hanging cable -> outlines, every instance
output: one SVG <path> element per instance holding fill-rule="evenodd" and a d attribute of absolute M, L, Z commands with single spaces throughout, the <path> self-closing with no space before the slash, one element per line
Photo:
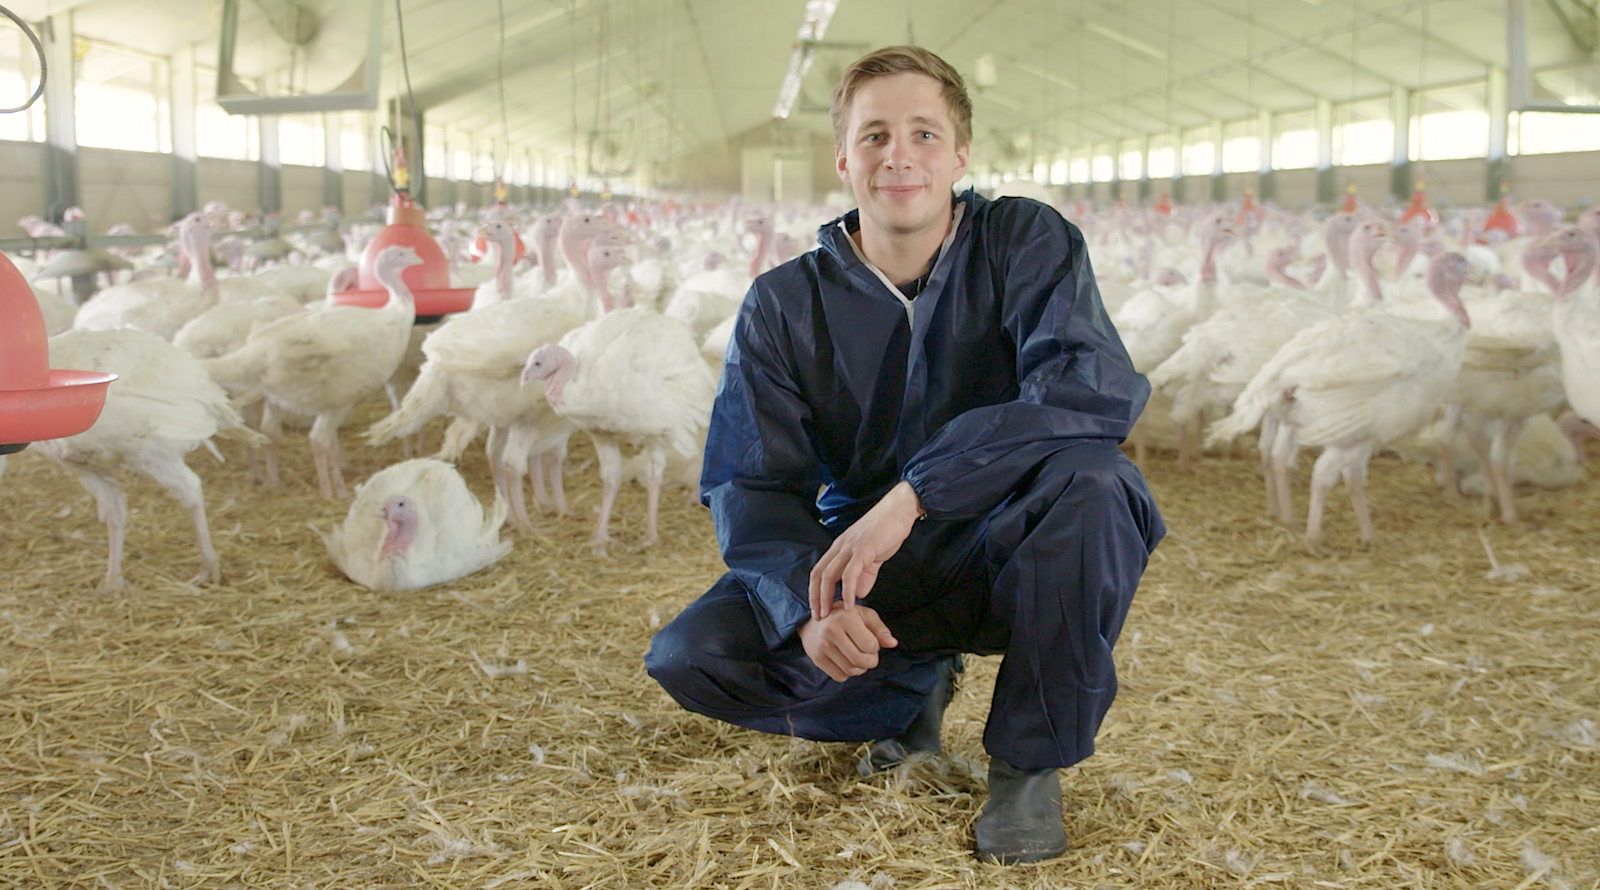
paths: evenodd
<path fill-rule="evenodd" d="M 38 37 L 26 23 L 6 7 L 0 5 L 0 13 L 17 25 L 27 37 L 36 52 L 39 66 L 39 81 L 37 87 L 23 104 L 14 108 L 0 109 L 0 114 L 9 114 L 25 111 L 32 107 L 42 96 L 47 78 L 47 65 L 45 51 Z"/>
<path fill-rule="evenodd" d="M 504 6 L 504 0 L 497 0 L 499 24 L 499 33 L 497 63 L 497 77 L 499 108 L 502 136 L 502 150 L 508 154 L 510 150 L 509 129 L 505 91 L 505 74 L 504 67 L 506 24 Z M 501 181 L 504 171 L 504 159 L 497 159 L 497 168 L 494 173 L 497 183 Z"/>
<path fill-rule="evenodd" d="M 1428 10 L 1425 6 L 1421 12 L 1421 44 L 1419 54 L 1419 70 L 1417 88 L 1421 94 L 1415 103 L 1417 115 L 1415 154 L 1420 164 L 1423 158 L 1423 139 L 1424 129 L 1421 119 L 1426 115 L 1427 107 L 1426 89 L 1428 85 L 1428 50 L 1429 46 L 1428 19 Z M 1410 127 L 1410 109 L 1408 109 L 1407 124 Z"/>
<path fill-rule="evenodd" d="M 410 78 L 401 0 L 395 0 L 395 8 L 399 54 L 406 87 L 408 106 L 412 124 L 414 144 L 418 162 L 422 159 L 424 149 L 422 139 L 422 131 Z M 425 171 L 418 169 L 417 176 L 425 176 Z M 395 138 L 391 132 L 391 143 Z"/>

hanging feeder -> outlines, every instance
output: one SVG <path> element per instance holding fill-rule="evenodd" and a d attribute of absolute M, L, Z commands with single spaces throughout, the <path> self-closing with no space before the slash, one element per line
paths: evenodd
<path fill-rule="evenodd" d="M 1173 208 L 1169 193 L 1163 192 L 1159 200 L 1153 208 L 1155 212 L 1165 215 L 1171 215 Z"/>
<path fill-rule="evenodd" d="M 30 286 L 8 258 L 0 253 L 0 455 L 18 452 L 32 442 L 76 435 L 89 429 L 101 414 L 109 385 L 118 375 L 100 372 L 49 369 L 48 337 L 42 315 Z"/>
<path fill-rule="evenodd" d="M 1246 186 L 1242 205 L 1236 217 L 1235 224 L 1240 226 L 1253 225 L 1259 225 L 1266 211 L 1255 201 L 1254 187 Z"/>
<path fill-rule="evenodd" d="M 1417 219 L 1422 219 L 1430 230 L 1438 221 L 1438 213 L 1426 202 L 1425 181 L 1418 179 L 1416 184 L 1408 207 L 1398 221 L 1403 225 Z"/>
<path fill-rule="evenodd" d="M 1517 237 L 1521 228 L 1515 216 L 1509 211 L 1508 202 L 1507 183 L 1502 179 L 1500 186 L 1500 196 L 1493 211 L 1487 218 L 1483 226 L 1483 233 L 1492 230 L 1499 230 L 1505 233 L 1508 239 Z"/>
<path fill-rule="evenodd" d="M 489 213 L 496 214 L 507 222 L 511 222 L 511 214 L 505 202 L 507 191 L 501 179 L 497 177 L 494 190 L 496 203 Z M 468 252 L 472 262 L 481 262 L 489 253 L 489 241 L 480 235 L 472 244 Z M 525 244 L 513 226 L 513 233 L 515 246 L 513 262 L 521 262 L 527 255 Z"/>
<path fill-rule="evenodd" d="M 450 287 L 449 264 L 442 250 L 427 230 L 424 210 L 413 202 L 407 189 L 408 176 L 402 155 L 397 151 L 393 178 L 396 191 L 391 199 L 387 214 L 387 226 L 379 232 L 364 253 L 355 288 L 334 294 L 332 298 L 335 304 L 371 308 L 382 307 L 388 301 L 388 292 L 376 278 L 373 269 L 377 255 L 389 246 L 409 247 L 417 253 L 423 263 L 403 269 L 402 278 L 412 291 L 416 306 L 416 325 L 437 322 L 442 316 L 471 308 L 474 288 L 454 288 Z"/>
<path fill-rule="evenodd" d="M 1343 213 L 1354 213 L 1358 212 L 1358 203 L 1356 198 L 1357 188 L 1355 183 L 1352 181 L 1347 183 L 1346 190 L 1346 196 L 1341 209 Z"/>

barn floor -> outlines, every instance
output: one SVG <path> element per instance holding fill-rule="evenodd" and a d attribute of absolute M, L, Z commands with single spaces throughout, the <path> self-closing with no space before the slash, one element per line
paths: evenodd
<path fill-rule="evenodd" d="M 996 659 L 974 659 L 946 727 L 948 755 L 865 781 L 854 774 L 855 750 L 736 730 L 678 710 L 644 674 L 640 657 L 654 628 L 702 590 L 720 570 L 706 510 L 666 496 L 662 547 L 593 556 L 584 545 L 599 490 L 589 448 L 575 441 L 568 475 L 576 509 L 487 572 L 440 588 L 395 595 L 373 594 L 339 577 L 307 522 L 331 527 L 345 508 L 317 499 L 303 437 L 289 439 L 283 491 L 251 488 L 240 448 L 224 446 L 226 466 L 196 451 L 228 583 L 203 590 L 184 583 L 199 567 L 186 515 L 148 481 L 131 480 L 126 593 L 97 594 L 106 540 L 91 500 L 69 476 L 32 451 L 13 457 L 0 493 L 0 884 L 46 888 L 717 887 L 829 888 L 851 879 L 872 888 L 998 887 L 1597 888 L 1600 871 L 1600 484 L 1523 495 L 1524 527 L 1486 526 L 1475 503 L 1442 504 L 1424 468 L 1381 458 L 1371 468 L 1380 546 L 1358 550 L 1346 501 L 1334 498 L 1328 556 L 1312 558 L 1260 517 L 1259 487 L 1244 459 L 1214 458 L 1189 475 L 1160 455 L 1147 470 L 1172 532 L 1155 556 L 1118 648 L 1123 691 L 1099 737 L 1100 753 L 1064 775 L 1072 853 L 1057 862 L 1006 869 L 973 861 L 969 830 L 983 800 L 982 726 Z M 399 450 L 359 447 L 353 424 L 345 433 L 357 480 L 399 457 Z M 631 485 L 618 503 L 621 541 L 640 536 L 643 490 Z M 463 466 L 479 493 L 488 486 L 477 452 Z M 1485 528 L 1502 571 L 1494 576 L 1478 530 Z"/>

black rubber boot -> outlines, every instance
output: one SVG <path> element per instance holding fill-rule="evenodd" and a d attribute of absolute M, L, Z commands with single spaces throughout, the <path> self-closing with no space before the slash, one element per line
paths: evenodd
<path fill-rule="evenodd" d="M 938 680 L 928 696 L 926 705 L 905 731 L 895 737 L 870 743 L 867 752 L 858 763 L 858 774 L 866 776 L 891 769 L 916 753 L 942 753 L 942 724 L 947 706 L 953 698 L 957 677 L 964 669 L 964 658 L 959 654 L 940 659 Z"/>
<path fill-rule="evenodd" d="M 1062 820 L 1062 796 L 1058 770 L 1054 768 L 1034 771 L 1020 770 L 997 758 L 991 758 L 989 773 L 989 798 L 975 826 L 976 851 L 979 858 L 1005 865 L 1035 862 L 1062 856 L 1068 848 Z"/>

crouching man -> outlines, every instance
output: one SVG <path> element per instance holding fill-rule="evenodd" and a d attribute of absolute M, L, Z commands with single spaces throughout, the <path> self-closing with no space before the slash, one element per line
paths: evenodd
<path fill-rule="evenodd" d="M 862 771 L 888 768 L 913 753 L 941 751 L 940 726 L 964 653 L 1003 654 L 986 728 L 990 796 L 976 825 L 976 852 L 987 859 L 1014 864 L 1059 856 L 1067 850 L 1058 770 L 1086 758 L 1117 689 L 1112 651 L 1144 567 L 1165 529 L 1140 472 L 1118 450 L 1149 395 L 1103 309 L 1081 232 L 1043 203 L 951 191 L 969 167 L 971 105 L 958 72 L 922 47 L 900 46 L 872 52 L 847 69 L 832 98 L 838 172 L 860 207 L 821 229 L 820 248 L 757 278 L 740 311 L 713 413 L 701 484 L 729 572 L 657 634 L 645 659 L 650 673 L 683 708 L 740 726 L 824 741 L 870 742 Z"/>

